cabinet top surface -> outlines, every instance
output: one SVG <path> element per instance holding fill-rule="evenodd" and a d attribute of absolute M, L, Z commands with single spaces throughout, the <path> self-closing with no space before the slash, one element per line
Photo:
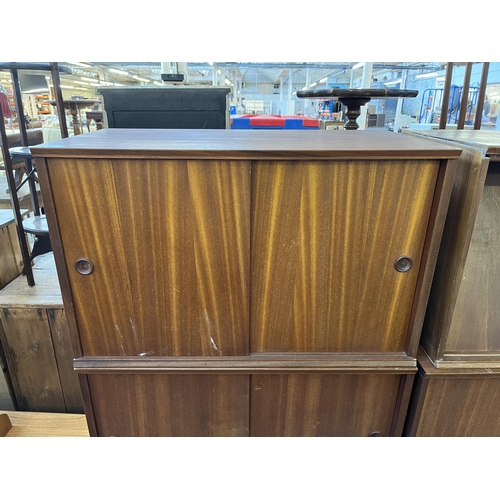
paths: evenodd
<path fill-rule="evenodd" d="M 450 145 L 438 144 L 423 138 L 394 133 L 387 131 L 318 131 L 260 130 L 150 129 L 104 129 L 94 132 L 80 135 L 32 147 L 31 151 L 35 157 L 124 158 L 136 157 L 177 158 L 232 158 L 236 159 L 285 158 L 419 158 L 440 159 L 457 158 L 462 151 Z"/>
<path fill-rule="evenodd" d="M 494 130 L 439 130 L 421 131 L 415 132 L 419 135 L 470 144 L 479 144 L 488 147 L 487 154 L 490 155 L 496 155 L 500 154 L 500 131 Z"/>

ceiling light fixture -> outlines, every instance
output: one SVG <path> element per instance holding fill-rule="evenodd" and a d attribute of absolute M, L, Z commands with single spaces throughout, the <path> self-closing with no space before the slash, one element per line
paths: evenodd
<path fill-rule="evenodd" d="M 359 62 L 354 65 L 353 65 L 352 69 L 355 70 L 360 68 L 364 66 L 365 62 Z"/>
<path fill-rule="evenodd" d="M 163 83 L 157 81 L 153 81 L 153 84 L 160 86 L 163 86 Z"/>
<path fill-rule="evenodd" d="M 83 77 L 82 75 L 81 79 L 85 81 L 91 82 L 98 83 L 99 80 L 93 78 Z"/>
<path fill-rule="evenodd" d="M 107 70 L 113 73 L 122 75 L 127 76 L 130 74 L 126 71 L 113 68 L 110 68 Z"/>
<path fill-rule="evenodd" d="M 313 87 L 317 85 L 317 82 L 314 82 L 310 84 L 310 87 Z"/>
<path fill-rule="evenodd" d="M 319 82 L 320 83 L 325 83 L 327 81 L 327 77 L 322 78 Z"/>

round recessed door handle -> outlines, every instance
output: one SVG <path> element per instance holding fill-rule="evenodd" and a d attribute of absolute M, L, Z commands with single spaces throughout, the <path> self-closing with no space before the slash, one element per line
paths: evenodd
<path fill-rule="evenodd" d="M 383 434 L 381 432 L 377 431 L 374 431 L 369 434 L 369 437 L 383 437 Z"/>
<path fill-rule="evenodd" d="M 413 266 L 413 262 L 411 258 L 407 256 L 402 256 L 397 259 L 395 263 L 395 267 L 398 272 L 405 272 L 409 271 L 412 267 Z"/>
<path fill-rule="evenodd" d="M 94 265 L 93 264 L 90 260 L 83 258 L 77 260 L 75 264 L 75 268 L 77 272 L 83 275 L 88 275 L 92 273 L 94 269 Z"/>

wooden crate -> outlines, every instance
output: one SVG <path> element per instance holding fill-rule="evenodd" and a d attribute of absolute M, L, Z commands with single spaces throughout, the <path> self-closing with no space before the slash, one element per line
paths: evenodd
<path fill-rule="evenodd" d="M 23 261 L 18 237 L 15 222 L 13 210 L 9 209 L 0 209 L 0 290 L 23 273 Z M 21 213 L 24 216 L 28 214 L 28 210 L 22 210 Z"/>
<path fill-rule="evenodd" d="M 82 413 L 83 407 L 78 380 L 72 366 L 73 352 L 52 253 L 36 257 L 34 266 L 35 286 L 29 288 L 25 276 L 20 276 L 4 289 L 0 291 L 0 338 L 6 359 L 8 374 L 12 382 L 16 402 L 19 410 Z"/>

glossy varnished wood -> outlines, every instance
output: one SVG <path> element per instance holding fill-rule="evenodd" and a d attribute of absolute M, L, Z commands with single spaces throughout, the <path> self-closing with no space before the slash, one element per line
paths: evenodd
<path fill-rule="evenodd" d="M 252 164 L 252 249 L 251 352 L 402 352 L 407 349 L 406 336 L 439 166 L 437 161 L 265 162 L 259 161 Z M 395 262 L 401 256 L 410 256 L 414 265 L 406 274 L 395 270 Z"/>
<path fill-rule="evenodd" d="M 441 143 L 385 132 L 307 134 L 290 131 L 176 130 L 114 130 L 104 130 L 45 145 L 33 151 L 38 158 L 53 243 L 76 356 L 75 367 L 78 372 L 91 435 L 188 436 L 301 435 L 400 435 L 416 363 L 410 347 L 418 340 L 419 324 L 425 306 L 453 174 L 453 161 L 461 150 Z M 401 275 L 393 268 L 396 258 L 407 254 L 415 261 L 410 272 Z M 78 258 L 91 259 L 94 273 L 82 277 L 74 268 Z M 253 379 L 268 381 L 268 391 L 253 390 Z M 292 316 L 296 330 L 286 329 Z"/>
<path fill-rule="evenodd" d="M 301 131 L 280 130 L 276 131 L 264 130 L 186 130 L 105 129 L 89 134 L 85 134 L 32 147 L 31 151 L 35 157 L 110 158 L 197 158 L 266 159 L 293 158 L 297 159 L 328 158 L 427 158 L 442 159 L 459 157 L 460 151 L 456 148 L 445 145 L 431 145 L 423 139 L 410 137 L 385 131 L 358 131 L 356 135 L 343 132 L 305 134 Z"/>
<path fill-rule="evenodd" d="M 240 437 L 249 435 L 249 376 L 241 375 L 232 376 L 218 375 L 131 375 L 122 374 L 118 375 L 89 375 L 88 379 L 96 417 L 97 431 L 99 436 L 182 436 L 195 437 L 214 436 Z"/>
<path fill-rule="evenodd" d="M 400 379 L 399 375 L 330 375 L 326 374 L 308 375 L 255 375 L 251 377 L 251 426 L 250 431 L 252 436 L 368 436 L 375 431 L 389 437 L 395 411 Z"/>
<path fill-rule="evenodd" d="M 79 160 L 76 167 L 63 160 L 50 159 L 49 171 L 58 219 L 84 355 L 242 355 L 248 352 L 248 326 L 250 167 L 248 162 L 214 161 L 93 161 Z M 93 274 L 81 276 L 73 265 L 79 257 L 91 260 L 95 266 Z M 95 331 L 104 331 L 106 335 L 96 335 Z"/>

